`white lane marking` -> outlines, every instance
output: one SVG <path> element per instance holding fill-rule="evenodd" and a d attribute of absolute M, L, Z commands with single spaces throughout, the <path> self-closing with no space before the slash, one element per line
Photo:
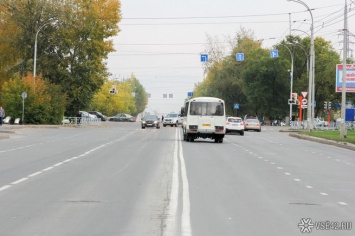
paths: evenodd
<path fill-rule="evenodd" d="M 120 138 L 115 140 L 99 146 L 92 149 L 79 156 L 74 157 L 66 160 L 61 163 L 62 164 L 58 163 L 52 166 L 46 168 L 42 170 L 29 175 L 26 177 L 13 182 L 9 185 L 4 185 L 4 186 L 0 188 L 0 191 L 7 189 L 13 185 L 15 185 L 25 181 L 32 177 L 47 171 L 54 169 L 54 168 L 79 157 L 85 156 L 89 154 L 90 153 L 115 142 L 117 142 L 121 140 L 134 133 L 136 131 L 133 131 L 125 135 Z M 35 145 L 24 146 L 27 147 L 35 146 L 38 144 L 33 144 Z M 0 153 L 3 152 L 10 151 L 8 150 L 4 151 L 0 151 Z M 18 148 L 18 149 L 22 149 L 25 147 L 20 147 L 22 148 Z M 13 150 L 18 150 L 16 149 L 10 149 Z"/>
<path fill-rule="evenodd" d="M 310 186 L 306 186 L 306 188 L 312 189 L 314 187 Z"/>
<path fill-rule="evenodd" d="M 190 210 L 190 202 L 189 189 L 189 185 L 186 170 L 185 162 L 182 150 L 182 146 L 180 136 L 180 129 L 178 130 L 178 134 L 179 152 L 181 173 L 182 179 L 182 183 L 183 197 L 182 201 L 183 205 L 182 211 L 181 222 L 181 235 L 184 236 L 190 236 L 192 235 L 191 231 Z"/>
<path fill-rule="evenodd" d="M 264 158 L 260 156 L 257 158 L 262 159 Z"/>
<path fill-rule="evenodd" d="M 302 181 L 299 179 L 294 179 L 294 181 L 298 182 Z"/>
<path fill-rule="evenodd" d="M 40 172 L 36 172 L 32 174 L 28 175 L 28 177 L 33 177 L 42 173 L 44 172 L 38 171 Z"/>
<path fill-rule="evenodd" d="M 48 171 L 54 168 L 54 167 L 51 166 L 51 167 L 46 168 L 42 170 L 43 172 Z"/>
<path fill-rule="evenodd" d="M 0 186 L 0 191 L 2 191 L 11 187 L 11 185 L 5 185 L 1 187 Z"/>
<path fill-rule="evenodd" d="M 324 196 L 327 196 L 329 194 L 322 192 L 320 194 Z"/>
<path fill-rule="evenodd" d="M 290 175 L 291 174 L 287 172 L 283 173 L 286 175 Z"/>
<path fill-rule="evenodd" d="M 11 185 L 15 185 L 25 181 L 29 179 L 27 178 L 22 178 L 18 180 L 11 183 Z"/>
<path fill-rule="evenodd" d="M 273 165 L 276 163 L 272 162 L 269 164 Z"/>
<path fill-rule="evenodd" d="M 177 216 L 178 207 L 179 185 L 179 169 L 178 164 L 179 166 L 178 157 L 178 143 L 177 145 L 178 139 L 177 134 L 176 132 L 175 139 L 174 149 L 173 160 L 172 181 L 170 196 L 168 215 L 167 221 L 166 224 L 167 226 L 166 231 L 167 235 L 175 235 L 176 229 L 176 225 L 178 221 Z"/>
<path fill-rule="evenodd" d="M 338 202 L 338 204 L 345 206 L 349 205 L 348 204 L 344 202 Z"/>
<path fill-rule="evenodd" d="M 284 168 L 282 167 L 278 167 L 276 168 L 282 170 Z"/>

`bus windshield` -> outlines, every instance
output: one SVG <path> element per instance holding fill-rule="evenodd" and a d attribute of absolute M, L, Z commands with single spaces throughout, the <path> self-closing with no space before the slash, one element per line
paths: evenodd
<path fill-rule="evenodd" d="M 190 115 L 210 116 L 224 116 L 224 110 L 223 103 L 219 102 L 201 102 L 195 101 L 197 102 L 192 101 L 190 105 Z"/>

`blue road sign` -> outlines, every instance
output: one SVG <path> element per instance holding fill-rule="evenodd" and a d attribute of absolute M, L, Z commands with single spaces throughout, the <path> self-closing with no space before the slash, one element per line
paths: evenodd
<path fill-rule="evenodd" d="M 188 92 L 187 95 L 189 97 L 193 97 L 193 92 Z"/>
<path fill-rule="evenodd" d="M 239 61 L 244 61 L 244 53 L 236 53 L 236 60 Z"/>
<path fill-rule="evenodd" d="M 201 62 L 207 62 L 208 60 L 208 54 L 201 54 L 200 56 Z"/>
<path fill-rule="evenodd" d="M 278 50 L 271 50 L 270 53 L 270 57 L 273 58 L 277 58 L 278 56 Z"/>
<path fill-rule="evenodd" d="M 234 109 L 239 109 L 239 104 L 234 104 Z"/>

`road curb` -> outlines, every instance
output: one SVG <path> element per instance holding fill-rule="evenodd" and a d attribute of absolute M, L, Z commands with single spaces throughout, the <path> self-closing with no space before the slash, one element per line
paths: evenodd
<path fill-rule="evenodd" d="M 305 140 L 321 143 L 329 145 L 337 146 L 338 147 L 348 149 L 354 151 L 355 151 L 355 145 L 347 142 L 341 142 L 324 139 L 307 135 L 303 135 L 298 133 L 292 133 L 294 132 L 290 133 L 289 132 L 289 136 Z"/>

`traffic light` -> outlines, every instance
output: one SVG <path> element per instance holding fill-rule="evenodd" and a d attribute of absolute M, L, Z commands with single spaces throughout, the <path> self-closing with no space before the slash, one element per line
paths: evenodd
<path fill-rule="evenodd" d="M 328 108 L 330 111 L 332 103 L 329 101 L 328 104 Z"/>
<path fill-rule="evenodd" d="M 297 104 L 297 93 L 292 93 L 291 96 L 291 104 Z"/>
<path fill-rule="evenodd" d="M 328 108 L 328 102 L 326 100 L 324 103 L 324 109 L 327 110 Z"/>

